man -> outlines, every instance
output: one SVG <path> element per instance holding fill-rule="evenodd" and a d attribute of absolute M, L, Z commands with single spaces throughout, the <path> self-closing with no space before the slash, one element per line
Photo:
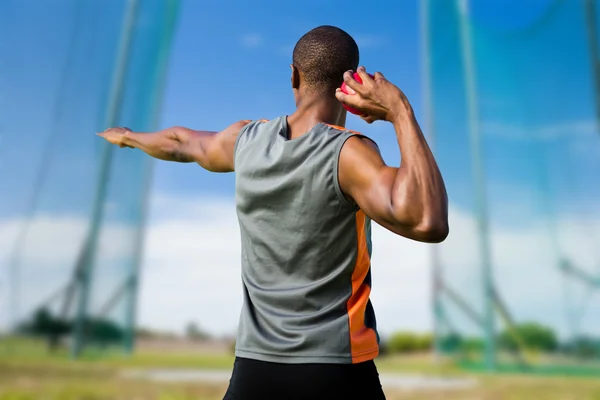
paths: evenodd
<path fill-rule="evenodd" d="M 207 170 L 217 172 L 236 172 L 236 204 L 242 240 L 242 275 L 244 299 L 236 345 L 236 362 L 225 399 L 289 400 L 294 399 L 385 399 L 373 359 L 379 353 L 379 341 L 370 296 L 370 220 L 401 236 L 423 242 L 442 242 L 448 234 L 447 196 L 441 175 L 405 95 L 379 72 L 371 78 L 362 67 L 357 70 L 363 81 L 361 86 L 350 73 L 358 68 L 359 52 L 356 43 L 346 32 L 331 26 L 321 26 L 305 34 L 294 47 L 291 82 L 297 108 L 293 114 L 271 120 L 239 121 L 220 132 L 195 131 L 177 127 L 154 133 L 136 133 L 124 128 L 112 128 L 100 135 L 118 146 L 137 148 L 156 158 L 182 162 L 195 162 Z M 346 114 L 342 103 L 361 111 L 366 122 L 387 121 L 393 125 L 401 153 L 401 167 L 395 168 L 385 164 L 374 142 L 362 135 L 344 129 Z M 346 95 L 338 89 L 343 80 L 355 93 Z"/>

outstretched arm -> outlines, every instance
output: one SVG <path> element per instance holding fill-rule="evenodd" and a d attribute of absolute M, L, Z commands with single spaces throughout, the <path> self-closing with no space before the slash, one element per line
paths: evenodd
<path fill-rule="evenodd" d="M 231 125 L 222 131 L 218 132 L 206 131 L 197 131 L 182 127 L 175 127 L 152 133 L 146 133 L 134 132 L 126 128 L 111 128 L 102 133 L 97 134 L 111 143 L 123 147 L 138 148 L 156 159 L 179 162 L 195 162 L 207 170 L 214 172 L 234 172 L 234 148 L 237 137 L 243 127 L 248 124 L 250 120 L 242 120 Z"/>
<path fill-rule="evenodd" d="M 372 80 L 361 67 L 358 71 L 364 84 L 357 83 L 349 72 L 344 75 L 345 82 L 357 93 L 347 96 L 339 90 L 336 95 L 340 101 L 363 112 L 362 118 L 369 123 L 378 120 L 385 120 L 393 123 L 401 155 L 401 164 L 398 169 L 386 165 L 377 148 L 372 142 L 359 136 L 350 138 L 344 146 L 340 155 L 339 168 L 339 179 L 342 190 L 358 204 L 365 214 L 386 228 L 398 234 L 418 241 L 434 243 L 444 241 L 448 234 L 448 203 L 446 190 L 441 174 L 413 113 L 412 108 L 403 93 L 378 72 Z"/>

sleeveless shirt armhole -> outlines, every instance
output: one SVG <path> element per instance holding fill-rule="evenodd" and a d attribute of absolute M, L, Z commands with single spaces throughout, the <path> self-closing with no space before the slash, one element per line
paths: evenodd
<path fill-rule="evenodd" d="M 333 177 L 334 183 L 334 188 L 339 199 L 343 205 L 351 208 L 358 212 L 359 208 L 357 204 L 350 201 L 343 192 L 340 185 L 339 178 L 339 161 L 342 149 L 348 139 L 358 134 L 351 133 L 346 135 L 340 142 L 336 147 L 334 155 Z"/>
<path fill-rule="evenodd" d="M 250 122 L 243 127 L 236 138 L 234 145 L 234 167 L 235 165 L 235 160 L 237 153 L 239 145 L 240 140 L 244 133 L 248 130 L 250 126 L 258 122 L 268 122 L 265 120 L 256 120 Z"/>

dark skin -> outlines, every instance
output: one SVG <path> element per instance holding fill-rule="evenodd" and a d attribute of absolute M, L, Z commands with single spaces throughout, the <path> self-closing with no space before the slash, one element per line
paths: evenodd
<path fill-rule="evenodd" d="M 297 109 L 288 119 L 290 138 L 298 138 L 320 122 L 341 126 L 345 126 L 346 112 L 343 103 L 362 112 L 361 118 L 370 124 L 378 120 L 390 122 L 394 128 L 401 156 L 401 167 L 391 167 L 386 165 L 376 145 L 368 139 L 353 137 L 348 140 L 342 149 L 339 162 L 339 180 L 342 191 L 364 211 L 370 218 L 394 233 L 417 241 L 435 243 L 445 240 L 448 234 L 448 203 L 446 189 L 439 169 L 416 119 L 411 106 L 403 92 L 377 71 L 372 79 L 361 66 L 357 71 L 362 78 L 363 84 L 356 83 L 350 70 L 344 74 L 344 82 L 356 93 L 346 95 L 338 89 L 324 92 L 312 89 L 304 82 L 302 72 L 292 65 L 291 82 Z M 235 123 L 220 132 L 197 131 L 180 127 L 176 127 L 153 133 L 136 133 L 124 128 L 112 128 L 98 135 L 119 146 L 137 148 L 158 159 L 181 162 L 195 162 L 207 170 L 215 172 L 234 172 L 234 143 L 241 129 L 251 121 L 243 120 Z"/>

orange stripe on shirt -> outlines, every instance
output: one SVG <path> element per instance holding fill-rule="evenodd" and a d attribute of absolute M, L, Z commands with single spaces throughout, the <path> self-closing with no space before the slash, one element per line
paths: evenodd
<path fill-rule="evenodd" d="M 347 131 L 352 133 L 355 134 L 360 135 L 362 134 L 356 131 L 350 130 L 344 127 L 339 126 L 330 124 L 324 124 L 332 128 L 343 131 Z"/>
<path fill-rule="evenodd" d="M 354 363 L 358 363 L 370 360 L 376 357 L 379 351 L 376 332 L 365 325 L 365 314 L 371 289 L 365 282 L 366 277 L 370 267 L 370 260 L 365 229 L 366 217 L 363 211 L 359 210 L 356 214 L 356 226 L 358 239 L 357 246 L 357 256 L 352 278 L 352 294 L 347 303 L 347 307 L 349 319 L 352 361 Z"/>

